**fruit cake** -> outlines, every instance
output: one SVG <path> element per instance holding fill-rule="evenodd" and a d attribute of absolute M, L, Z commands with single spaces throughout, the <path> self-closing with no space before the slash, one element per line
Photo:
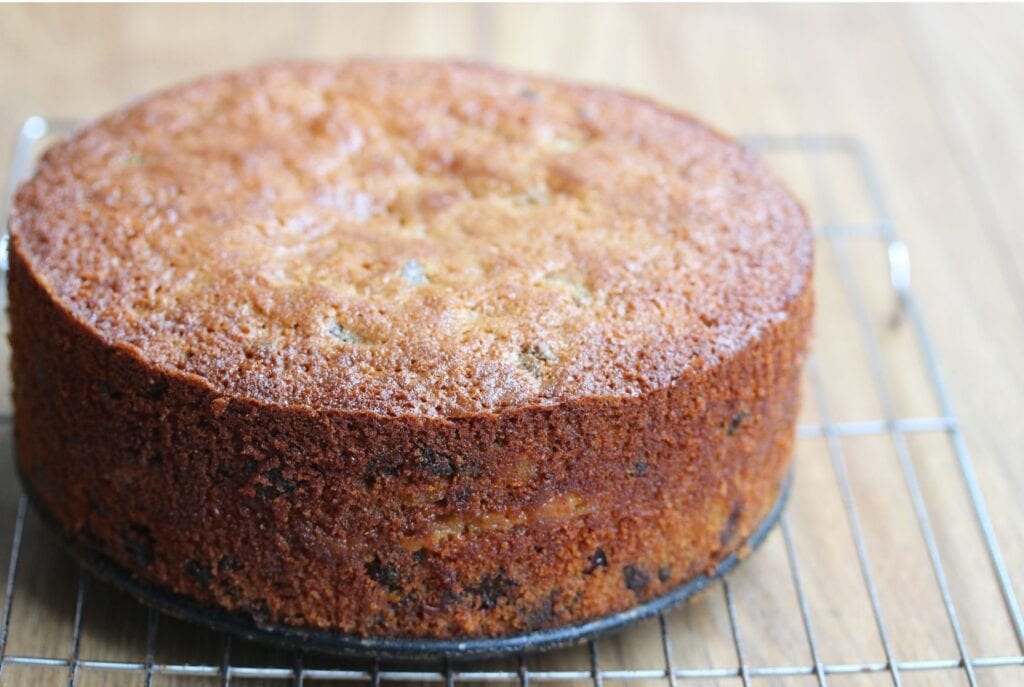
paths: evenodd
<path fill-rule="evenodd" d="M 812 235 L 803 208 L 751 151 L 686 115 L 629 93 L 463 63 L 364 61 L 339 64 L 280 63 L 200 79 L 147 97 L 82 128 L 48 150 L 16 195 L 10 224 L 9 293 L 18 463 L 22 477 L 43 508 L 72 540 L 150 585 L 266 624 L 325 629 L 359 637 L 500 637 L 600 618 L 667 594 L 735 552 L 774 505 L 791 464 L 799 382 L 812 316 Z"/>

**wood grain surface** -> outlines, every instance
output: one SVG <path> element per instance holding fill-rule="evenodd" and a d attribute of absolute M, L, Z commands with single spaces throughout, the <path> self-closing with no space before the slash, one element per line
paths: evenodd
<path fill-rule="evenodd" d="M 930 330 L 1015 592 L 1024 596 L 1024 219 L 1024 6 L 513 6 L 509 5 L 9 6 L 0 6 L 0 158 L 7 161 L 18 125 L 30 114 L 92 118 L 154 88 L 200 74 L 277 58 L 341 58 L 347 55 L 459 56 L 628 88 L 667 101 L 735 134 L 841 133 L 862 142 L 874 162 L 895 226 L 910 248 L 915 293 Z M 799 441 L 796 484 L 786 520 L 789 538 L 780 530 L 724 585 L 667 616 L 672 669 L 720 668 L 721 675 L 699 679 L 680 672 L 677 684 L 766 685 L 885 685 L 896 681 L 886 662 L 911 663 L 898 677 L 906 685 L 1023 685 L 1022 639 L 1014 630 L 975 519 L 947 431 L 871 436 L 808 437 Z M 942 415 L 910 324 L 887 325 L 893 305 L 882 244 L 867 238 L 844 240 L 838 258 L 823 241 L 818 254 L 816 363 L 807 381 L 804 424 L 884 419 L 887 402 L 872 376 L 872 352 L 858 325 L 858 310 L 843 290 L 845 254 L 861 287 L 896 419 Z M 82 605 L 80 646 L 72 646 L 78 572 L 30 515 L 25 528 L 5 655 L 146 662 L 146 610 L 95 582 Z M 807 203 L 818 224 L 876 225 L 878 217 L 853 156 L 834 151 L 810 157 L 789 150 L 768 158 Z M 624 682 L 606 674 L 603 683 L 667 685 L 665 652 L 656 620 L 596 644 L 601 670 L 648 669 L 649 678 Z M 220 636 L 161 618 L 152 662 L 220 665 L 224 655 Z M 6 571 L 19 491 L 10 468 L 10 437 L 7 422 L 0 429 L 0 571 Z M 556 684 L 593 684 L 590 653 L 582 648 L 526 659 L 533 684 L 545 680 L 537 671 L 578 670 L 580 679 Z M 65 663 L 44 667 L 8 662 L 0 675 L 1 685 L 68 684 L 74 671 Z M 293 666 L 290 654 L 235 641 L 228 659 L 233 666 Z M 145 684 L 143 675 L 86 666 L 73 676 L 80 685 Z M 919 490 L 949 593 L 944 603 L 909 484 Z M 153 684 L 225 684 L 223 677 L 178 677 L 157 672 Z M 858 542 L 870 570 L 885 631 L 884 641 L 858 556 Z M 230 684 L 293 684 L 294 676 L 257 682 L 235 673 Z M 768 667 L 805 666 L 807 675 L 771 676 Z M 842 496 L 845 476 L 860 529 L 854 529 Z M 308 657 L 306 669 L 338 667 L 331 658 Z M 814 180 L 829 181 L 833 202 L 824 202 Z M 496 671 L 517 671 L 512 659 L 488 664 Z M 1018 657 L 1013 665 L 990 667 L 984 659 Z M 801 612 L 801 597 L 815 638 L 811 647 Z M 971 673 L 957 663 L 963 655 L 979 661 Z M 814 659 L 839 671 L 816 676 Z M 800 572 L 800 590 L 793 584 L 791 551 Z M 952 607 L 963 641 L 959 644 L 947 609 Z M 921 664 L 951 658 L 953 666 Z"/>

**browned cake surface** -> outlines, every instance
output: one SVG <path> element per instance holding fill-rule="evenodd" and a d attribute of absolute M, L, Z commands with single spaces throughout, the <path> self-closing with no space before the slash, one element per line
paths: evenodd
<path fill-rule="evenodd" d="M 749 152 L 694 121 L 633 96 L 461 64 L 359 62 L 342 65 L 280 65 L 215 77 L 164 92 L 103 119 L 50 150 L 15 200 L 10 285 L 19 456 L 24 474 L 64 527 L 146 580 L 267 620 L 374 634 L 445 636 L 496 634 L 581 620 L 625 607 L 677 585 L 734 549 L 772 504 L 789 461 L 799 373 L 810 320 L 811 235 L 799 205 Z"/>
<path fill-rule="evenodd" d="M 361 63 L 344 67 L 286 65 L 210 79 L 167 92 L 102 120 L 47 155 L 36 178 L 22 190 L 14 222 L 20 247 L 54 296 L 107 342 L 131 346 L 155 366 L 197 375 L 217 390 L 268 402 L 427 416 L 476 412 L 590 396 L 633 396 L 664 386 L 697 359 L 713 362 L 741 348 L 761 330 L 786 316 L 786 306 L 804 287 L 812 250 L 799 206 L 752 155 L 688 119 L 628 96 L 459 65 Z"/>

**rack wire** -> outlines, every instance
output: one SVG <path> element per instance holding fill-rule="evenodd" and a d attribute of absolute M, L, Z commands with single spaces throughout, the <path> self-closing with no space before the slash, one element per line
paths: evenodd
<path fill-rule="evenodd" d="M 659 656 L 654 665 L 608 666 L 606 640 L 587 642 L 582 662 L 569 666 L 581 650 L 565 650 L 565 658 L 520 656 L 505 662 L 473 664 L 450 661 L 426 665 L 386 664 L 292 654 L 266 649 L 263 661 L 251 659 L 265 650 L 251 648 L 239 658 L 236 647 L 242 641 L 219 635 L 218 661 L 207 655 L 160 661 L 158 640 L 193 631 L 167 621 L 152 610 L 145 611 L 144 644 L 138 658 L 89 658 L 82 644 L 88 598 L 98 593 L 126 609 L 135 603 L 96 583 L 80 570 L 65 579 L 75 586 L 74 601 L 62 623 L 70 628 L 70 641 L 63 650 L 49 644 L 36 651 L 10 651 L 19 635 L 11 614 L 16 605 L 39 603 L 38 596 L 20 596 L 18 577 L 33 517 L 22 494 L 10 494 L 9 546 L 0 627 L 0 679 L 6 684 L 37 684 L 41 675 L 55 676 L 72 687 L 95 675 L 106 675 L 107 684 L 139 684 L 200 678 L 222 685 L 237 683 L 295 684 L 326 680 L 377 685 L 384 683 L 590 684 L 599 687 L 612 681 L 675 686 L 694 679 L 748 685 L 764 680 L 810 680 L 822 687 L 838 676 L 864 674 L 880 676 L 900 687 L 911 673 L 947 676 L 957 684 L 978 685 L 987 670 L 1016 669 L 1004 684 L 1024 682 L 1024 620 L 1007 564 L 918 304 L 910 288 L 910 261 L 907 247 L 898 237 L 869 154 L 858 140 L 842 136 L 756 136 L 744 141 L 771 160 L 783 157 L 802 166 L 808 177 L 820 259 L 829 259 L 859 341 L 881 417 L 864 420 L 837 419 L 826 382 L 831 376 L 817 356 L 808 363 L 806 407 L 817 419 L 799 425 L 799 443 L 822 442 L 852 545 L 852 558 L 844 563 L 857 568 L 882 656 L 862 661 L 829 661 L 806 580 L 807 566 L 815 562 L 817 547 L 799 544 L 797 515 L 785 513 L 773 537 L 781 537 L 785 576 L 796 598 L 795 613 L 809 662 L 764 664 L 750 660 L 752 626 L 740 624 L 740 591 L 758 573 L 759 553 L 746 564 L 751 576 L 730 576 L 718 583 L 727 619 L 727 640 L 735 659 L 724 665 L 683 665 L 675 648 L 708 639 L 679 629 L 680 618 L 691 612 L 690 606 L 660 614 L 655 621 Z M 873 437 L 887 441 L 896 458 L 892 479 L 902 482 L 917 530 L 898 532 L 898 539 L 921 538 L 927 570 L 940 600 L 941 616 L 956 649 L 949 656 L 917 656 L 898 651 L 893 609 L 884 605 L 879 580 L 889 561 L 877 557 L 865 524 L 868 507 L 852 479 L 845 441 Z M 913 455 L 912 439 L 926 434 L 946 437 L 966 504 L 954 517 L 968 519 L 986 556 L 986 573 L 975 581 L 995 587 L 999 602 L 985 612 L 1005 623 L 1009 649 L 997 653 L 969 641 L 949 571 L 958 561 L 942 543 L 935 524 L 938 508 L 930 503 Z M 921 361 L 935 414 L 899 414 L 898 390 L 886 365 L 886 327 L 906 330 Z M 12 192 L 48 139 L 71 131 L 75 122 L 31 117 L 18 132 L 2 211 L 5 225 Z M 864 244 L 882 252 L 891 310 L 887 325 L 878 324 L 857 258 Z M 850 217 L 840 196 L 862 193 L 868 217 Z M 50 540 L 32 540 L 51 564 L 71 566 Z M 0 435 L 5 435 L 4 450 L 10 451 L 10 413 L 0 416 Z M 10 678 L 14 668 L 31 669 L 30 677 Z M 834 173 L 838 162 L 854 172 L 842 177 Z M 0 468 L 10 471 L 11 455 L 0 460 Z M 831 310 L 833 303 L 819 301 L 819 312 Z"/>

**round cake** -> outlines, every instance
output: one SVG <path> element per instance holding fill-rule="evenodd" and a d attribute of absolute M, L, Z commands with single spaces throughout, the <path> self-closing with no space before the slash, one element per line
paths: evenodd
<path fill-rule="evenodd" d="M 361 637 L 463 638 L 508 636 L 600 618 L 667 594 L 736 552 L 778 499 L 791 462 L 800 373 L 812 317 L 812 233 L 799 203 L 750 151 L 689 117 L 633 95 L 461 63 L 360 61 L 341 64 L 277 64 L 203 79 L 150 96 L 91 124 L 51 148 L 16 195 L 11 222 L 9 289 L 18 461 L 23 478 L 40 505 L 73 542 L 159 589 L 266 624 L 324 629 Z"/>

